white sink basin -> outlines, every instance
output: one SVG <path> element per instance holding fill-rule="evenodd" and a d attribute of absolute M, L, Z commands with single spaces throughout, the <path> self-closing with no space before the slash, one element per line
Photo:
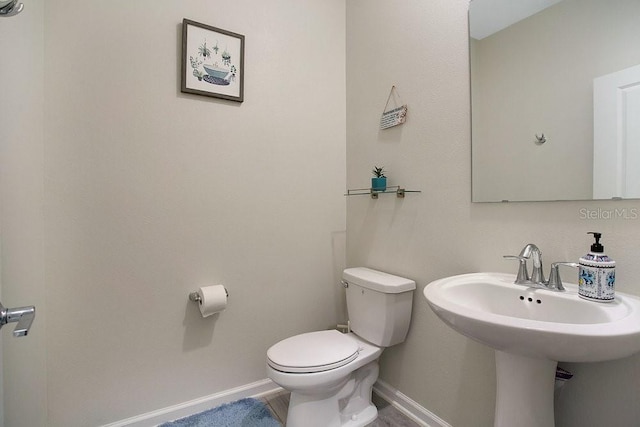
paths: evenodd
<path fill-rule="evenodd" d="M 614 301 L 606 303 L 593 302 L 579 298 L 576 285 L 565 284 L 566 292 L 556 292 L 544 289 L 532 288 L 514 284 L 515 276 L 501 273 L 475 273 L 449 277 L 432 282 L 424 290 L 424 294 L 433 311 L 453 329 L 466 336 L 501 351 L 527 356 L 567 362 L 594 362 L 626 357 L 640 351 L 640 298 L 618 292 Z"/>
<path fill-rule="evenodd" d="M 515 285 L 515 275 L 499 273 L 476 273 L 449 277 L 434 281 L 424 288 L 424 294 L 433 311 L 449 326 L 463 335 L 496 349 L 496 392 L 495 427 L 554 427 L 554 384 L 557 361 L 594 362 L 626 357 L 640 351 L 640 298 L 617 292 L 614 301 L 605 303 L 589 301 L 579 298 L 576 285 L 565 284 L 566 292 L 561 292 Z"/>

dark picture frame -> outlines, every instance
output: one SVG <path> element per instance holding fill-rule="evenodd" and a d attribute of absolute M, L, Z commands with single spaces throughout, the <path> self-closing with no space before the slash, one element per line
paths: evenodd
<path fill-rule="evenodd" d="M 184 18 L 182 26 L 182 63 L 181 92 L 219 98 L 243 103 L 244 93 L 244 35 L 239 34 L 194 21 Z"/>

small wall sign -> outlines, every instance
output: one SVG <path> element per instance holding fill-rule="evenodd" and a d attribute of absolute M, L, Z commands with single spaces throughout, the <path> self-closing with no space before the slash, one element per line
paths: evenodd
<path fill-rule="evenodd" d="M 380 121 L 380 129 L 384 130 L 385 129 L 399 125 L 405 123 L 406 119 L 407 111 L 407 105 L 405 104 L 387 111 L 391 97 L 395 94 L 400 102 L 401 102 L 399 95 L 397 94 L 397 90 L 394 85 L 392 87 Z M 396 100 L 394 96 L 394 104 Z"/>

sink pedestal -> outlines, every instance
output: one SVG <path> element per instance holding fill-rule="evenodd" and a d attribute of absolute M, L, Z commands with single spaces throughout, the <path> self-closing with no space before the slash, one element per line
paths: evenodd
<path fill-rule="evenodd" d="M 554 427 L 554 396 L 555 376 L 557 365 L 556 361 L 528 357 L 495 350 L 497 387 L 494 427 Z"/>

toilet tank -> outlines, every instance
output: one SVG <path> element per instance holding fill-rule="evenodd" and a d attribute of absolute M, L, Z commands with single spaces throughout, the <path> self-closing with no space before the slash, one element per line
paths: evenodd
<path fill-rule="evenodd" d="M 375 345 L 386 347 L 400 343 L 405 340 L 409 327 L 411 317 L 413 292 L 417 286 L 413 280 L 362 267 L 344 269 L 343 278 L 346 288 L 346 297 L 350 328 L 354 333 Z"/>

